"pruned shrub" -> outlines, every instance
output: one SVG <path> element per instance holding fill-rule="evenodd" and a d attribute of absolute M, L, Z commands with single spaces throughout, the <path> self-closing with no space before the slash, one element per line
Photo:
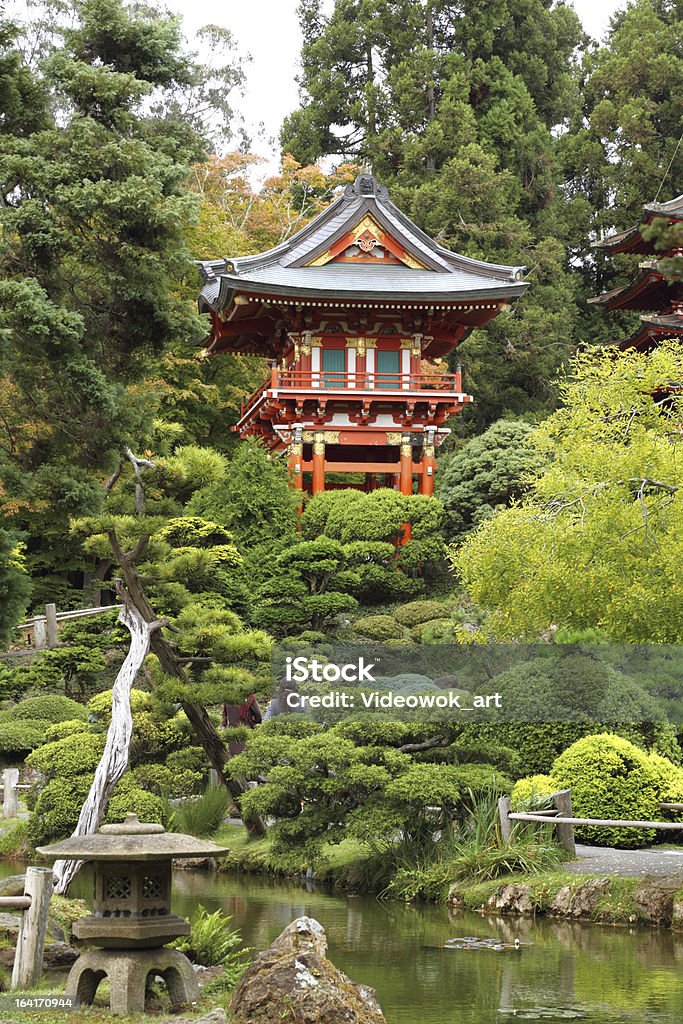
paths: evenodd
<path fill-rule="evenodd" d="M 408 603 L 398 608 L 394 613 L 395 619 L 401 624 L 407 627 L 413 627 L 431 620 L 443 618 L 447 610 L 443 604 L 434 600 L 417 600 Z"/>
<path fill-rule="evenodd" d="M 112 690 L 108 689 L 95 695 L 87 703 L 87 713 L 102 724 L 108 724 L 111 718 L 112 706 Z M 148 692 L 133 688 L 130 692 L 130 704 L 133 715 L 137 712 L 149 709 L 152 705 L 152 696 Z"/>
<path fill-rule="evenodd" d="M 22 700 L 8 711 L 8 716 L 13 720 L 40 720 L 54 724 L 69 720 L 86 720 L 87 712 L 84 706 L 65 696 L 45 694 Z"/>
<path fill-rule="evenodd" d="M 432 619 L 417 625 L 411 629 L 410 634 L 412 640 L 417 643 L 441 642 L 452 637 L 453 631 L 452 623 L 446 619 Z"/>
<path fill-rule="evenodd" d="M 89 790 L 91 781 L 90 776 L 78 775 L 69 778 L 61 777 L 51 779 L 41 791 L 34 810 L 28 822 L 28 834 L 32 845 L 44 844 L 71 834 L 77 823 L 81 808 Z"/>
<path fill-rule="evenodd" d="M 379 641 L 402 638 L 404 634 L 403 628 L 393 617 L 386 615 L 360 617 L 352 625 L 353 632 L 358 636 Z"/>
<path fill-rule="evenodd" d="M 94 772 L 100 759 L 104 745 L 104 737 L 96 734 L 80 733 L 44 745 L 35 750 L 27 757 L 26 762 L 29 766 L 40 773 L 47 782 L 57 778 L 73 778 Z"/>
<path fill-rule="evenodd" d="M 662 771 L 653 765 L 647 753 L 622 737 L 608 733 L 585 736 L 573 744 L 556 759 L 552 768 L 552 774 L 561 788 L 571 788 L 573 809 L 576 816 L 603 819 L 660 820 L 659 797 Z M 582 841 L 598 845 L 631 848 L 647 845 L 657 838 L 656 830 L 647 829 L 582 826 L 577 829 L 577 837 Z"/>
<path fill-rule="evenodd" d="M 49 726 L 48 726 L 45 732 L 44 741 L 48 743 L 81 733 L 85 733 L 90 731 L 90 726 L 86 721 L 78 720 L 66 720 Z"/>
<path fill-rule="evenodd" d="M 43 744 L 45 739 L 45 733 L 50 723 L 44 721 L 38 720 L 34 721 L 0 721 L 0 751 L 18 755 L 33 750 Z"/>
<path fill-rule="evenodd" d="M 161 798 L 140 788 L 135 778 L 131 773 L 127 773 L 117 784 L 107 807 L 106 820 L 109 824 L 123 821 L 128 814 L 132 813 L 136 814 L 141 822 L 162 823 L 165 827 L 168 823 L 167 806 Z"/>
<path fill-rule="evenodd" d="M 550 806 L 550 797 L 562 788 L 552 776 L 538 774 L 521 779 L 516 782 L 511 795 L 511 806 L 513 811 L 523 811 Z"/>
<path fill-rule="evenodd" d="M 153 764 L 142 764 L 133 769 L 132 774 L 141 788 L 163 798 L 178 798 L 187 797 L 199 792 L 204 776 L 204 771 L 195 771 L 185 768 L 172 768 L 168 765 L 152 763 Z"/>

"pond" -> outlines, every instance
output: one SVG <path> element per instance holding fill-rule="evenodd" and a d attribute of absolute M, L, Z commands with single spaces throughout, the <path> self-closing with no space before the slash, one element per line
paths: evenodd
<path fill-rule="evenodd" d="M 315 917 L 326 928 L 332 961 L 355 981 L 375 987 L 388 1024 L 512 1024 L 521 1020 L 557 1023 L 574 1020 L 597 1024 L 679 1024 L 683 1018 L 683 936 L 647 928 L 611 928 L 556 921 L 509 918 L 484 918 L 472 913 L 450 914 L 446 908 L 420 905 L 410 906 L 364 897 L 339 895 L 314 887 L 250 876 L 191 871 L 175 873 L 174 911 L 190 917 L 200 902 L 210 911 L 220 908 L 232 916 L 247 945 L 257 950 L 265 948 L 293 918 L 305 914 Z M 443 949 L 445 940 L 465 936 L 531 943 L 508 951 L 488 949 Z M 72 886 L 72 895 L 90 896 L 89 880 L 83 873 Z M 24 868 L 0 863 L 0 875 L 11 874 Z"/>

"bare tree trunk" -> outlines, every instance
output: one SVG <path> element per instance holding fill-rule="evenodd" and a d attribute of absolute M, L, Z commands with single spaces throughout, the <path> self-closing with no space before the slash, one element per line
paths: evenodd
<path fill-rule="evenodd" d="M 127 655 L 117 675 L 112 692 L 112 715 L 106 738 L 105 747 L 87 798 L 82 808 L 73 836 L 80 836 L 94 833 L 98 828 L 115 785 L 124 774 L 128 766 L 133 724 L 130 702 L 130 693 L 139 670 L 149 652 L 152 638 L 155 632 L 164 622 L 160 621 L 148 622 L 133 604 L 123 588 L 119 586 L 118 591 L 124 603 L 119 614 L 119 621 L 127 627 L 131 635 L 131 644 Z M 82 862 L 60 860 L 55 863 L 53 871 L 56 879 L 55 892 L 62 895 L 79 870 Z"/>

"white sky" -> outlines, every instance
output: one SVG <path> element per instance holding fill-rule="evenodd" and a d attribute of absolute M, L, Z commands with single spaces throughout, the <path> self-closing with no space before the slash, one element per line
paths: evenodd
<path fill-rule="evenodd" d="M 298 92 L 295 78 L 301 41 L 296 12 L 298 0 L 228 0 L 223 4 L 206 5 L 199 0 L 166 0 L 167 6 L 182 15 L 186 33 L 190 35 L 208 21 L 229 28 L 234 35 L 241 53 L 250 53 L 253 59 L 246 67 L 247 83 L 244 99 L 236 104 L 243 113 L 250 133 L 254 139 L 253 150 L 273 160 L 278 151 L 277 138 L 283 118 L 298 106 Z M 608 26 L 610 16 L 619 8 L 625 6 L 625 0 L 572 0 L 587 31 L 595 38 L 601 38 Z M 255 136 L 262 123 L 266 137 L 258 142 Z"/>

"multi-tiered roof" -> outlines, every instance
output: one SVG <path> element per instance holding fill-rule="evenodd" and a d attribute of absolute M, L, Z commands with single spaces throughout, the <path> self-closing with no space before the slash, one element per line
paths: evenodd
<path fill-rule="evenodd" d="M 642 222 L 596 243 L 594 247 L 610 255 L 645 255 L 651 258 L 640 261 L 636 274 L 623 285 L 587 300 L 607 310 L 633 310 L 641 313 L 639 328 L 631 335 L 620 342 L 619 347 L 623 349 L 631 348 L 646 351 L 656 346 L 663 337 L 683 336 L 683 282 L 668 275 L 662 261 L 681 254 L 680 249 L 672 247 L 665 252 L 657 251 L 654 242 L 645 238 L 646 229 L 656 220 L 664 220 L 671 226 L 683 222 L 683 195 L 666 202 L 645 204 Z"/>
<path fill-rule="evenodd" d="M 287 241 L 259 255 L 203 261 L 199 265 L 205 282 L 199 300 L 200 311 L 212 315 L 212 331 L 208 349 L 211 354 L 226 350 L 278 357 L 287 349 L 286 332 L 316 325 L 316 319 L 345 316 L 353 309 L 356 323 L 374 313 L 402 321 L 407 331 L 414 331 L 416 318 L 427 342 L 424 357 L 440 356 L 458 344 L 475 327 L 482 326 L 525 290 L 523 267 L 492 264 L 468 258 L 440 246 L 403 214 L 388 198 L 388 191 L 369 174 L 361 174 L 332 204 Z"/>

